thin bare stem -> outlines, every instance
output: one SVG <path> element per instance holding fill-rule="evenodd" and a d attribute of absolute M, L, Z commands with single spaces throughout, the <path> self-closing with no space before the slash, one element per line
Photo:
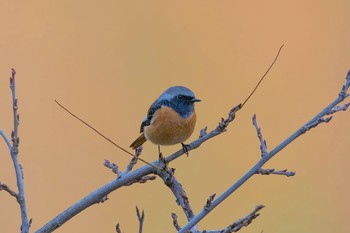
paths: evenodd
<path fill-rule="evenodd" d="M 275 175 L 283 175 L 288 177 L 293 176 L 297 173 L 293 171 L 289 171 L 286 169 L 282 170 L 268 169 L 262 169 L 262 168 L 258 170 L 257 174 L 266 175 L 274 174 Z"/>
<path fill-rule="evenodd" d="M 135 154 L 133 158 L 132 158 L 130 162 L 126 168 L 126 170 L 122 173 L 125 174 L 131 171 L 136 163 L 137 163 L 138 160 L 140 155 L 141 155 L 143 147 L 142 146 L 138 147 L 135 151 Z"/>
<path fill-rule="evenodd" d="M 0 134 L 6 143 L 8 147 L 8 148 L 10 152 L 12 147 L 11 142 L 3 131 L 3 130 L 0 129 Z"/>
<path fill-rule="evenodd" d="M 256 114 L 254 114 L 252 118 L 253 125 L 254 125 L 257 132 L 257 135 L 259 139 L 260 143 L 260 148 L 262 155 L 260 156 L 264 156 L 268 153 L 267 150 L 267 146 L 266 142 L 263 137 L 260 127 L 258 125 L 256 117 Z"/>
<path fill-rule="evenodd" d="M 239 231 L 242 227 L 246 227 L 247 226 L 256 218 L 261 214 L 257 213 L 259 211 L 264 207 L 263 205 L 259 205 L 250 213 L 246 216 L 244 218 L 240 219 L 229 226 L 225 229 L 224 229 L 223 233 L 228 233 L 235 232 Z"/>
<path fill-rule="evenodd" d="M 186 216 L 188 221 L 190 221 L 194 216 L 192 209 L 190 205 L 189 200 L 185 191 L 183 187 L 174 175 L 174 169 L 170 169 L 167 167 L 165 167 L 164 171 L 158 172 L 157 174 L 162 178 L 164 182 L 167 186 L 173 193 L 176 198 L 176 202 L 182 209 Z"/>
<path fill-rule="evenodd" d="M 18 194 L 14 191 L 7 185 L 0 182 L 0 191 L 3 190 L 7 192 L 12 196 L 16 198 L 17 202 L 18 200 Z"/>
<path fill-rule="evenodd" d="M 279 49 L 273 61 L 269 67 L 263 75 L 253 90 L 243 103 L 241 106 L 243 107 L 251 97 L 257 89 L 266 76 L 273 66 L 277 60 L 283 47 L 284 47 L 284 44 L 282 44 Z"/>
<path fill-rule="evenodd" d="M 112 140 L 103 134 L 98 130 L 82 119 L 73 113 L 61 104 L 56 100 L 55 101 L 57 105 L 58 105 L 68 113 L 82 123 L 95 132 L 109 142 L 127 154 L 133 157 L 134 157 L 134 154 L 133 154 L 127 150 L 120 146 Z M 151 166 L 156 169 L 161 169 L 157 167 L 141 158 L 139 158 L 140 161 Z"/>
<path fill-rule="evenodd" d="M 175 228 L 177 231 L 181 229 L 181 228 L 178 223 L 178 218 L 176 214 L 174 213 L 172 213 L 171 216 L 173 220 L 173 224 Z"/>
<path fill-rule="evenodd" d="M 136 205 L 136 211 L 139 222 L 139 233 L 142 233 L 143 229 L 143 225 L 145 214 L 144 216 L 144 211 L 141 212 L 143 213 L 140 213 L 138 208 Z"/>
<path fill-rule="evenodd" d="M 121 176 L 122 173 L 120 172 L 118 166 L 115 164 L 106 159 L 105 158 L 104 166 L 110 169 L 111 169 L 112 172 L 116 174 L 117 174 L 118 177 Z"/>
<path fill-rule="evenodd" d="M 11 157 L 14 165 L 16 176 L 18 191 L 18 197 L 17 199 L 20 206 L 22 223 L 21 228 L 21 233 L 25 233 L 29 232 L 30 224 L 28 220 L 27 213 L 25 197 L 24 192 L 24 188 L 22 168 L 18 161 L 18 153 L 19 139 L 18 134 L 19 116 L 17 111 L 18 107 L 16 94 L 15 77 L 16 73 L 14 69 L 12 69 L 12 74 L 10 78 L 10 86 L 12 93 L 13 110 L 14 128 L 11 135 L 12 141 L 12 145 L 10 151 Z"/>

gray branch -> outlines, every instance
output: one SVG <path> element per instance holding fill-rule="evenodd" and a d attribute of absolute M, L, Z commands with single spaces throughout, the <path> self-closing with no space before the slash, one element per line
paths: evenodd
<path fill-rule="evenodd" d="M 156 167 L 161 167 L 165 164 L 160 160 L 157 160 L 151 163 L 154 166 L 146 165 L 133 171 L 128 172 L 118 179 L 113 180 L 89 194 L 76 203 L 71 206 L 55 217 L 35 232 L 38 233 L 51 232 L 61 226 L 66 222 L 87 208 L 93 205 L 101 202 L 105 196 L 117 189 L 132 183 L 138 180 L 142 180 L 142 178 L 152 173 L 159 171 Z M 217 128 L 206 134 L 202 136 L 188 145 L 187 144 L 188 151 L 192 150 L 198 147 L 203 143 L 208 140 L 220 134 L 225 131 L 229 123 L 233 121 L 237 112 L 241 107 L 241 103 L 239 105 L 230 110 L 227 119 L 222 119 L 219 124 Z M 176 152 L 165 159 L 166 164 L 176 159 L 184 154 L 183 148 Z"/>
<path fill-rule="evenodd" d="M 210 208 L 205 208 L 182 228 L 178 233 L 184 233 L 190 230 L 200 221 L 212 210 L 217 206 L 229 196 L 250 178 L 255 174 L 257 174 L 264 164 L 267 162 L 283 149 L 297 138 L 311 129 L 323 122 L 329 122 L 322 117 L 334 113 L 334 109 L 337 105 L 345 100 L 349 96 L 347 92 L 350 85 L 350 70 L 347 75 L 345 83 L 342 88 L 336 99 L 319 113 L 285 140 L 271 151 L 260 159 L 252 168 L 215 200 L 211 203 Z"/>
<path fill-rule="evenodd" d="M 10 79 L 10 85 L 12 96 L 13 118 L 14 122 L 13 123 L 14 127 L 11 133 L 11 139 L 12 143 L 1 129 L 0 134 L 5 141 L 8 147 L 13 163 L 15 171 L 18 191 L 18 193 L 12 190 L 5 184 L 1 184 L 0 190 L 7 191 L 10 195 L 14 196 L 19 204 L 21 212 L 21 218 L 22 222 L 21 229 L 21 233 L 28 233 L 30 228 L 31 220 L 28 221 L 24 189 L 23 174 L 22 167 L 19 163 L 18 158 L 19 137 L 18 136 L 19 116 L 18 111 L 18 100 L 16 94 L 15 77 L 16 73 L 14 69 L 12 69 L 12 73 Z"/>

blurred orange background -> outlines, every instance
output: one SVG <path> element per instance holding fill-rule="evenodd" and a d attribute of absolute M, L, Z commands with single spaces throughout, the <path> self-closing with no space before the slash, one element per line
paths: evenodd
<path fill-rule="evenodd" d="M 31 233 L 36 230 L 68 207 L 99 187 L 114 179 L 113 173 L 103 166 L 104 158 L 116 162 L 122 171 L 129 162 L 129 157 L 67 114 L 53 102 L 56 99 L 122 146 L 127 147 L 138 135 L 139 126 L 150 104 L 169 86 L 182 85 L 190 87 L 203 101 L 197 105 L 198 122 L 192 141 L 203 127 L 213 129 L 230 108 L 243 101 L 272 61 L 279 47 L 285 44 L 282 54 L 264 82 L 236 119 L 227 132 L 209 141 L 196 150 L 170 164 L 187 193 L 195 213 L 201 210 L 207 198 L 214 193 L 220 194 L 244 174 L 260 157 L 259 143 L 250 119 L 255 112 L 270 151 L 337 97 L 350 65 L 349 1 L 301 1 L 118 1 L 8 1 L 0 0 L 0 126 L 9 136 L 12 129 L 11 93 L 9 87 L 11 68 L 16 68 L 20 119 L 20 161 L 24 169 L 26 198 L 29 217 L 33 219 Z M 314 232 L 321 233 L 349 231 L 350 190 L 348 182 L 350 111 L 338 113 L 330 123 L 321 125 L 299 138 L 270 161 L 264 168 L 288 169 L 297 172 L 296 177 L 272 176 L 255 176 L 205 218 L 199 225 L 199 229 L 221 229 L 249 213 L 258 203 L 266 206 L 256 220 L 241 232 Z M 115 232 L 115 223 L 120 223 L 123 232 L 138 232 L 138 224 L 135 211 L 136 205 L 145 212 L 144 232 L 175 232 L 170 213 L 176 213 L 182 226 L 186 223 L 182 210 L 176 205 L 174 196 L 161 180 L 151 182 L 124 187 L 110 194 L 107 202 L 89 208 L 59 228 L 56 232 Z M 14 198 L 4 192 L 0 192 L 0 232 L 19 232 L 20 222 L 19 208 Z M 16 189 L 13 166 L 5 143 L 1 139 L 0 156 L 0 181 Z M 157 147 L 147 142 L 142 157 L 150 162 L 157 158 Z M 164 154 L 169 155 L 180 146 L 163 147 Z"/>

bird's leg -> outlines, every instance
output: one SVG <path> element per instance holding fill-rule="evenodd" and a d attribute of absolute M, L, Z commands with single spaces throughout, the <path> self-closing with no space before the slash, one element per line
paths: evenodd
<path fill-rule="evenodd" d="M 159 159 L 163 157 L 161 152 L 160 149 L 160 145 L 158 145 L 158 149 Z"/>
<path fill-rule="evenodd" d="M 184 154 L 185 152 L 187 156 L 189 156 L 188 147 L 190 145 L 182 143 L 181 143 L 183 150 Z"/>

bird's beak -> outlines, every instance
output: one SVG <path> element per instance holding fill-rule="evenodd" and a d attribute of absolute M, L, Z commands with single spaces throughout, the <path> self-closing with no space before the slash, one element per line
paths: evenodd
<path fill-rule="evenodd" d="M 197 98 L 194 98 L 190 101 L 195 102 L 201 102 L 201 100 Z"/>

